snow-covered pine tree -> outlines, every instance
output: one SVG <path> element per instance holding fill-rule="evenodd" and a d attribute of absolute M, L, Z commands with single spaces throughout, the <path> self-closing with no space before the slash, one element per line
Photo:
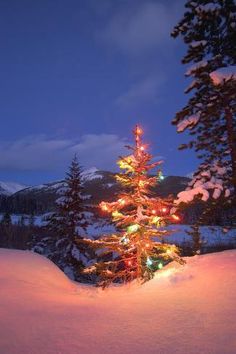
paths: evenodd
<path fill-rule="evenodd" d="M 191 225 L 189 229 L 185 232 L 191 237 L 192 241 L 192 251 L 193 255 L 202 253 L 201 252 L 201 244 L 202 246 L 201 234 L 200 229 L 198 224 L 193 224 L 195 225 Z"/>
<path fill-rule="evenodd" d="M 6 226 L 10 226 L 12 223 L 12 221 L 11 216 L 9 212 L 5 212 L 3 215 L 1 222 L 2 225 Z"/>
<path fill-rule="evenodd" d="M 220 198 L 236 205 L 236 73 L 236 5 L 235 0 L 200 0 L 196 1 L 188 0 L 185 6 L 187 10 L 183 18 L 174 29 L 171 35 L 175 38 L 181 36 L 188 47 L 187 53 L 182 60 L 183 65 L 193 63 L 185 75 L 193 79 L 190 85 L 185 92 L 192 93 L 187 104 L 176 116 L 172 123 L 177 126 L 177 131 L 182 132 L 188 129 L 192 138 L 190 142 L 181 145 L 179 149 L 194 148 L 201 162 L 187 191 L 180 193 L 178 203 L 191 201 L 197 195 L 201 195 L 201 199 L 205 201 L 211 196 L 215 200 Z"/>
<path fill-rule="evenodd" d="M 73 279 L 79 280 L 81 269 L 88 265 L 88 260 L 90 257 L 90 251 L 82 244 L 78 245 L 76 242 L 77 239 L 84 238 L 86 233 L 86 229 L 88 225 L 88 209 L 85 203 L 88 197 L 84 195 L 83 190 L 82 173 L 81 168 L 78 162 L 77 156 L 75 156 L 72 161 L 69 171 L 66 176 L 64 186 L 58 190 L 59 197 L 56 201 L 56 211 L 50 216 L 47 228 L 53 236 L 42 239 L 40 243 L 36 245 L 35 250 L 45 249 L 46 255 L 52 260 L 69 276 Z"/>
<path fill-rule="evenodd" d="M 171 215 L 170 211 L 172 204 L 170 200 L 152 196 L 152 187 L 156 185 L 158 179 L 163 179 L 160 170 L 157 176 L 149 176 L 148 172 L 160 165 L 161 161 L 151 162 L 153 156 L 147 152 L 147 145 L 142 143 L 142 129 L 137 125 L 134 131 L 135 145 L 126 147 L 132 152 L 127 156 L 121 157 L 118 163 L 119 167 L 125 172 L 116 175 L 116 179 L 123 187 L 123 191 L 118 195 L 118 199 L 113 202 L 101 202 L 100 207 L 106 213 L 111 213 L 113 222 L 115 223 L 119 231 L 115 234 L 107 236 L 97 240 L 86 240 L 82 242 L 97 250 L 97 254 L 100 259 L 100 261 L 84 270 L 87 273 L 96 273 L 98 277 L 98 285 L 105 287 L 114 282 L 126 282 L 135 279 L 146 281 L 153 277 L 154 273 L 172 260 L 183 262 L 179 256 L 179 251 L 176 246 L 164 242 L 164 237 L 170 234 L 168 230 L 162 228 L 170 221 L 180 220 L 177 215 Z"/>

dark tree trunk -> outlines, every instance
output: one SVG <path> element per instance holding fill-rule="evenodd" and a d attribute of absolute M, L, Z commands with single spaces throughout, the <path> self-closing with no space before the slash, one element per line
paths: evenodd
<path fill-rule="evenodd" d="M 231 111 L 227 106 L 225 109 L 225 111 L 226 125 L 228 137 L 228 141 L 230 150 L 231 161 L 232 169 L 232 183 L 234 190 L 234 195 L 233 198 L 235 203 L 236 201 L 236 141 L 235 130 L 233 122 L 233 115 Z"/>

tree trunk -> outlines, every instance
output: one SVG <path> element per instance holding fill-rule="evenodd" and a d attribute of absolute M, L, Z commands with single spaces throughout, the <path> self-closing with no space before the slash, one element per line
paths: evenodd
<path fill-rule="evenodd" d="M 232 183 L 234 191 L 233 192 L 233 199 L 236 204 L 236 141 L 235 130 L 233 122 L 233 115 L 231 111 L 228 107 L 225 107 L 226 129 L 227 127 L 228 142 L 230 150 L 231 161 L 232 169 Z"/>

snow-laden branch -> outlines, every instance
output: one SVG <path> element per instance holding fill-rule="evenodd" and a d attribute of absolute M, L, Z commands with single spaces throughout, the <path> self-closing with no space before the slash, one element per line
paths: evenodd
<path fill-rule="evenodd" d="M 210 73 L 210 76 L 215 86 L 221 84 L 225 81 L 232 79 L 236 79 L 236 66 L 227 66 L 229 67 L 224 67 L 214 71 Z"/>

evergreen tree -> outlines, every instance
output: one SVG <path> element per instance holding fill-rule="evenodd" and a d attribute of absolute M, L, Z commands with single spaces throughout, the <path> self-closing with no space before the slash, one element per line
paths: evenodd
<path fill-rule="evenodd" d="M 23 214 L 18 221 L 18 225 L 23 227 L 24 225 L 25 227 L 25 220 L 26 222 L 25 217 Z"/>
<path fill-rule="evenodd" d="M 29 225 L 32 229 L 34 226 L 35 222 L 35 218 L 33 213 L 31 213 L 29 219 Z"/>
<path fill-rule="evenodd" d="M 201 243 L 202 245 L 201 239 L 201 235 L 199 227 L 199 226 L 196 222 L 196 224 L 190 226 L 190 229 L 185 232 L 190 236 L 191 236 L 192 240 L 192 251 L 194 255 L 196 254 L 200 254 L 201 252 Z"/>
<path fill-rule="evenodd" d="M 2 218 L 1 223 L 3 225 L 8 227 L 8 226 L 12 225 L 12 223 L 11 216 L 9 212 L 5 212 Z"/>
<path fill-rule="evenodd" d="M 176 116 L 172 123 L 177 126 L 178 133 L 188 129 L 192 138 L 191 142 L 181 145 L 179 149 L 194 148 L 201 161 L 192 181 L 189 186 L 190 193 L 182 195 L 182 199 L 189 200 L 198 194 L 202 194 L 202 200 L 207 200 L 209 196 L 216 200 L 221 197 L 236 205 L 236 84 L 236 4 L 234 0 L 202 0 L 185 2 L 186 11 L 183 18 L 174 29 L 172 34 L 174 38 L 181 36 L 188 47 L 187 54 L 183 57 L 182 64 L 193 64 L 185 75 L 193 80 L 185 92 L 192 93 L 187 104 Z"/>
<path fill-rule="evenodd" d="M 56 212 L 51 215 L 47 227 L 48 232 L 51 236 L 43 239 L 35 245 L 34 249 L 38 251 L 43 249 L 43 253 L 47 255 L 52 260 L 69 276 L 73 279 L 78 279 L 81 269 L 86 265 L 90 256 L 89 251 L 82 245 L 78 246 L 76 240 L 84 237 L 86 233 L 86 229 L 88 225 L 88 211 L 84 201 L 88 198 L 83 193 L 83 187 L 81 171 L 76 155 L 72 161 L 72 162 L 66 177 L 65 182 L 63 187 L 58 190 L 59 196 L 56 202 Z"/>
<path fill-rule="evenodd" d="M 134 131 L 135 141 L 135 145 L 127 148 L 132 152 L 128 156 L 122 157 L 118 160 L 119 167 L 125 172 L 116 176 L 117 181 L 123 186 L 123 190 L 116 201 L 112 202 L 102 202 L 100 206 L 103 211 L 112 214 L 112 218 L 119 231 L 118 233 L 95 241 L 87 240 L 84 242 L 97 250 L 101 260 L 85 270 L 87 273 L 94 272 L 98 275 L 98 285 L 105 287 L 112 282 L 121 281 L 130 281 L 135 278 L 145 281 L 153 277 L 156 270 L 160 269 L 166 264 L 172 260 L 181 261 L 177 247 L 163 242 L 164 237 L 168 235 L 168 231 L 162 228 L 169 220 L 179 220 L 178 215 L 170 215 L 171 201 L 152 196 L 151 188 L 156 185 L 158 179 L 162 179 L 162 175 L 159 170 L 158 177 L 154 176 L 148 176 L 148 172 L 160 165 L 161 161 L 155 162 L 151 162 L 153 156 L 146 151 L 148 145 L 142 144 L 142 129 L 137 126 Z"/>

